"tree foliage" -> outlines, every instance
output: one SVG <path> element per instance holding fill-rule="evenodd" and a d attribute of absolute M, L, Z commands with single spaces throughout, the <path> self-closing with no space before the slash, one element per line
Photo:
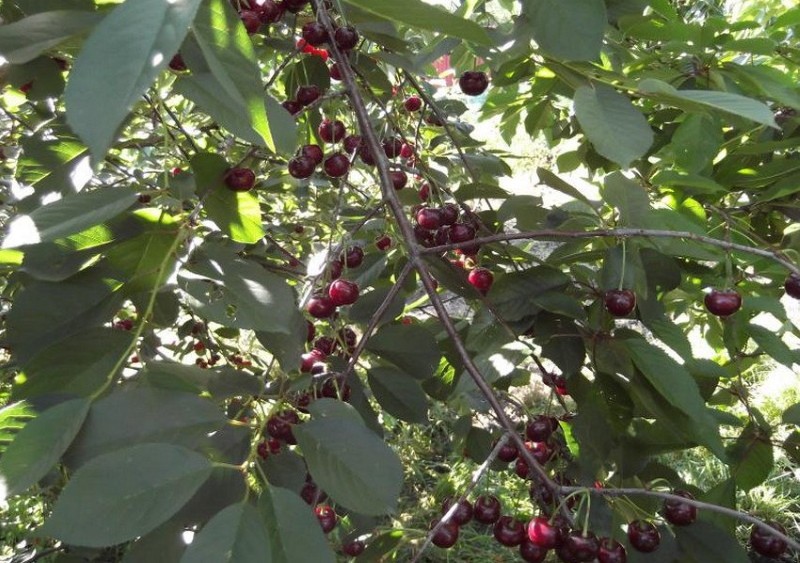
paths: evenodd
<path fill-rule="evenodd" d="M 541 510 L 621 541 L 636 562 L 624 525 L 638 518 L 658 519 L 662 538 L 658 561 L 747 561 L 745 550 L 732 534 L 737 496 L 765 482 L 779 458 L 797 466 L 797 404 L 772 421 L 747 399 L 760 385 L 751 368 L 776 363 L 796 370 L 798 325 L 786 308 L 800 293 L 798 218 L 800 122 L 800 8 L 758 3 L 737 5 L 641 0 L 484 0 L 455 2 L 449 11 L 418 0 L 261 0 L 126 0 L 122 2 L 7 0 L 0 7 L 0 52 L 3 56 L 3 243 L 1 251 L 5 406 L 0 412 L 0 476 L 7 495 L 48 495 L 53 501 L 36 538 L 89 560 L 154 561 L 333 561 L 343 542 L 368 534 L 366 561 L 391 560 L 422 546 L 426 531 L 391 530 L 405 479 L 415 461 L 392 448 L 395 425 L 427 425 L 436 406 L 461 416 L 452 438 L 477 465 L 502 453 L 494 441 L 504 436 L 521 452 L 516 470 L 533 482 L 530 516 Z M 523 448 L 524 427 L 535 414 L 516 409 L 516 392 L 534 379 L 550 387 L 548 414 L 559 418 L 552 436 Z M 656 458 L 697 448 L 724 464 L 727 474 L 710 490 L 697 490 Z M 553 159 L 536 170 L 539 183 L 558 196 L 547 206 L 533 186 L 509 183 L 519 133 L 546 142 Z M 663 524 L 654 490 L 688 489 L 705 504 L 695 528 Z M 433 62 L 446 55 L 463 83 L 467 70 L 488 74 L 490 87 L 476 98 L 438 87 Z M 345 522 L 326 540 L 310 507 L 326 497 Z M 489 122 L 512 149 L 492 149 L 474 133 L 475 121 Z M 560 502 L 575 493 L 592 504 Z M 188 548 L 180 539 L 187 529 L 196 532 Z"/>

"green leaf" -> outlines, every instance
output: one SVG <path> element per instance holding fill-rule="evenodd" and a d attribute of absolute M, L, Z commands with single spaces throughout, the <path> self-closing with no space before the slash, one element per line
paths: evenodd
<path fill-rule="evenodd" d="M 679 364 L 660 348 L 648 343 L 640 337 L 633 337 L 622 341 L 627 349 L 633 362 L 652 386 L 665 401 L 688 416 L 696 426 L 697 434 L 703 437 L 703 444 L 721 459 L 725 459 L 717 424 L 708 411 L 695 381 L 685 367 Z"/>
<path fill-rule="evenodd" d="M 220 430 L 227 422 L 219 407 L 212 402 L 192 394 L 147 387 L 137 388 L 124 387 L 95 402 L 80 433 L 65 457 L 68 464 L 78 466 L 97 456 L 134 444 L 154 442 L 168 443 L 192 449 L 208 444 L 209 433 Z"/>
<path fill-rule="evenodd" d="M 22 64 L 30 61 L 47 51 L 57 46 L 71 37 L 89 30 L 101 19 L 101 15 L 94 12 L 86 12 L 74 10 L 60 10 L 35 14 L 15 22 L 8 23 L 0 27 L 0 54 L 12 64 Z"/>
<path fill-rule="evenodd" d="M 730 461 L 731 475 L 734 479 L 738 488 L 744 491 L 748 491 L 761 484 L 768 478 L 773 468 L 774 460 L 774 452 L 769 436 L 765 436 L 753 425 L 749 424 L 736 441 L 728 449 Z"/>
<path fill-rule="evenodd" d="M 45 193 L 50 191 L 65 194 L 71 193 L 71 187 L 74 183 L 71 178 L 73 172 L 85 159 L 81 158 L 88 148 L 60 129 L 58 139 L 44 141 L 35 136 L 24 137 L 21 142 L 23 153 L 20 159 L 18 173 L 20 179 L 35 186 L 37 193 Z"/>
<path fill-rule="evenodd" d="M 592 208 L 594 205 L 581 191 L 570 184 L 554 173 L 544 168 L 540 167 L 536 169 L 536 174 L 540 181 L 548 186 L 577 200 L 582 201 Z"/>
<path fill-rule="evenodd" d="M 415 379 L 422 380 L 426 379 L 432 375 L 438 366 L 441 355 L 434 338 L 426 329 L 418 325 L 389 324 L 382 327 L 370 338 L 367 344 L 367 350 L 389 361 Z"/>
<path fill-rule="evenodd" d="M 234 251 L 207 243 L 198 250 L 187 268 L 178 274 L 187 294 L 187 302 L 200 316 L 227 326 L 244 329 L 289 334 L 293 326 L 292 322 L 296 312 L 296 301 L 292 290 L 284 279 L 266 271 L 263 267 L 253 262 L 237 258 Z"/>
<path fill-rule="evenodd" d="M 653 134 L 647 121 L 642 113 L 631 103 L 630 99 L 608 86 L 597 84 L 592 86 L 581 86 L 576 90 L 574 98 L 574 108 L 575 114 L 585 134 L 598 153 L 625 168 L 647 152 L 653 141 Z"/>
<path fill-rule="evenodd" d="M 751 561 L 744 547 L 740 544 L 735 535 L 710 522 L 698 521 L 689 526 L 673 527 L 681 551 L 680 558 L 681 563 L 706 563 L 712 561 L 723 561 L 727 563 L 747 563 Z"/>
<path fill-rule="evenodd" d="M 102 160 L 114 139 L 117 130 L 132 106 L 145 92 L 178 49 L 200 4 L 200 0 L 177 0 L 171 3 L 160 0 L 129 0 L 114 8 L 95 28 L 84 45 L 71 70 L 65 93 L 67 119 L 71 127 L 86 143 L 96 161 Z"/>
<path fill-rule="evenodd" d="M 403 372 L 393 368 L 377 367 L 367 371 L 370 389 L 381 407 L 394 417 L 413 423 L 426 423 L 428 419 L 428 408 L 426 396 L 419 383 Z"/>
<path fill-rule="evenodd" d="M 386 298 L 391 290 L 391 285 L 377 286 L 372 290 L 360 295 L 358 301 L 351 306 L 349 312 L 349 318 L 351 322 L 362 323 L 367 324 Z M 405 299 L 402 292 L 397 292 L 380 320 L 379 326 L 384 323 L 391 322 L 403 313 L 405 305 Z"/>
<path fill-rule="evenodd" d="M 669 146 L 674 156 L 675 163 L 685 171 L 689 173 L 698 173 L 708 166 L 719 152 L 723 141 L 722 127 L 718 120 L 710 116 L 702 114 L 689 114 L 674 132 Z"/>
<path fill-rule="evenodd" d="M 795 403 L 795 404 L 787 408 L 784 412 L 782 416 L 782 424 L 791 424 L 795 425 L 800 426 L 800 403 Z"/>
<path fill-rule="evenodd" d="M 748 325 L 748 331 L 750 335 L 762 351 L 769 355 L 772 359 L 792 369 L 794 363 L 800 363 L 800 358 L 782 339 L 780 335 L 769 329 L 751 322 Z"/>
<path fill-rule="evenodd" d="M 154 361 L 148 363 L 139 375 L 140 382 L 149 386 L 167 390 L 188 392 L 196 394 L 207 393 L 216 400 L 237 396 L 258 394 L 262 388 L 263 384 L 257 377 L 242 371 L 226 366 L 218 368 L 201 368 L 194 365 L 188 365 L 164 361 Z"/>
<path fill-rule="evenodd" d="M 83 192 L 69 196 L 39 208 L 28 214 L 19 214 L 12 219 L 7 228 L 7 233 L 3 243 L 3 248 L 12 248 L 50 241 L 77 233 L 116 217 L 136 202 L 137 194 L 132 188 L 123 187 L 121 188 L 108 188 Z"/>
<path fill-rule="evenodd" d="M 307 335 L 307 324 L 305 318 L 297 309 L 288 324 L 290 329 L 289 333 L 262 331 L 256 332 L 256 338 L 266 349 L 276 357 L 282 369 L 288 372 L 299 368 L 302 354 L 304 353 Z"/>
<path fill-rule="evenodd" d="M 771 109 L 763 103 L 748 97 L 726 92 L 698 90 L 678 90 L 665 82 L 651 78 L 640 81 L 638 89 L 641 93 L 658 101 L 681 108 L 687 111 L 693 111 L 713 109 L 744 118 L 773 128 L 781 129 L 776 123 Z"/>
<path fill-rule="evenodd" d="M 89 410 L 90 401 L 81 398 L 64 402 L 43 412 L 24 426 L 0 458 L 0 481 L 4 482 L 7 494 L 12 495 L 22 492 L 45 476 L 66 450 L 80 429 Z"/>
<path fill-rule="evenodd" d="M 270 542 L 265 525 L 257 509 L 248 503 L 240 503 L 229 506 L 218 513 L 202 527 L 184 553 L 179 563 L 206 563 L 210 562 L 229 563 L 272 563 L 273 559 L 269 558 Z"/>
<path fill-rule="evenodd" d="M 401 3 L 390 0 L 343 0 L 348 4 L 362 9 L 367 12 L 419 29 L 424 29 L 488 46 L 493 44 L 487 32 L 475 23 L 418 0 L 405 0 Z"/>
<path fill-rule="evenodd" d="M 36 416 L 36 412 L 28 402 L 24 401 L 18 401 L 4 406 L 0 411 L 0 452 L 4 451 L 7 446 L 14 438 L 19 430 L 23 428 L 26 422 Z"/>
<path fill-rule="evenodd" d="M 94 328 L 68 337 L 55 343 L 34 356 L 25 366 L 24 371 L 26 378 L 14 391 L 16 397 L 24 398 L 53 393 L 63 393 L 84 396 L 90 396 L 107 381 L 120 373 L 122 365 L 120 361 L 129 349 L 133 337 L 129 332 L 104 328 Z"/>
<path fill-rule="evenodd" d="M 41 529 L 42 533 L 73 545 L 92 547 L 103 547 L 118 544 L 148 533 L 176 513 L 194 494 L 211 474 L 212 466 L 208 459 L 183 447 L 165 444 L 140 444 L 94 458 L 75 473 L 64 489 L 56 502 L 52 513 Z"/>
<path fill-rule="evenodd" d="M 641 226 L 645 223 L 650 211 L 650 204 L 647 192 L 640 184 L 627 178 L 617 171 L 605 177 L 602 193 L 605 202 L 615 207 L 619 212 L 619 219 L 620 225 L 632 227 Z"/>
<path fill-rule="evenodd" d="M 295 427 L 295 435 L 315 482 L 334 500 L 348 509 L 367 515 L 381 515 L 395 511 L 403 480 L 403 468 L 397 454 L 381 439 L 361 423 L 349 417 L 327 417 L 310 421 Z"/>
<path fill-rule="evenodd" d="M 152 563 L 153 561 L 178 562 L 186 549 L 186 545 L 182 536 L 185 530 L 184 525 L 178 518 L 173 518 L 150 533 L 136 540 L 126 551 L 121 563 Z"/>
<path fill-rule="evenodd" d="M 258 507 L 267 525 L 270 543 L 271 563 L 292 563 L 302 561 L 312 561 L 316 563 L 334 563 L 336 558 L 311 508 L 296 494 L 284 488 L 270 486 L 263 490 L 259 499 Z"/>
<path fill-rule="evenodd" d="M 542 309 L 532 301 L 533 297 L 552 290 L 563 287 L 570 282 L 569 278 L 557 269 L 545 266 L 539 266 L 520 272 L 514 272 L 504 275 L 495 282 L 489 294 L 494 307 L 498 315 L 507 321 L 517 321 L 538 312 Z"/>
<path fill-rule="evenodd" d="M 216 154 L 202 153 L 192 157 L 191 166 L 197 180 L 198 189 L 203 193 L 207 193 L 204 209 L 214 223 L 234 241 L 249 244 L 257 243 L 265 234 L 262 226 L 261 209 L 257 198 L 252 192 L 236 192 L 229 189 L 224 182 L 224 174 L 230 167 L 225 158 Z"/>
<path fill-rule="evenodd" d="M 605 5 L 602 0 L 526 0 L 523 4 L 523 13 L 532 28 L 534 39 L 541 49 L 547 53 L 560 59 L 593 61 L 599 59 L 607 18 Z"/>
<path fill-rule="evenodd" d="M 226 0 L 204 0 L 201 8 L 198 12 L 193 24 L 194 35 L 211 72 L 216 78 L 226 95 L 244 108 L 251 122 L 251 126 L 261 137 L 268 148 L 275 153 L 276 147 L 264 103 L 264 94 L 261 76 L 252 42 L 236 12 Z"/>

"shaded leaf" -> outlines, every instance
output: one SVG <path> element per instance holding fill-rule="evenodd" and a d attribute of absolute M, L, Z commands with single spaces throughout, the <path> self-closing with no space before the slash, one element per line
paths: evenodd
<path fill-rule="evenodd" d="M 382 327 L 371 337 L 367 344 L 367 350 L 394 364 L 415 379 L 422 380 L 431 376 L 438 366 L 441 355 L 434 338 L 426 329 L 418 325 L 389 324 Z"/>
<path fill-rule="evenodd" d="M 599 57 L 603 36 L 607 22 L 606 8 L 602 0 L 526 0 L 523 4 L 523 12 L 532 28 L 534 39 L 543 51 L 558 58 L 569 60 L 582 60 L 593 61 Z"/>
<path fill-rule="evenodd" d="M 381 407 L 394 417 L 413 423 L 427 423 L 428 408 L 426 396 L 419 383 L 402 371 L 391 368 L 377 367 L 367 371 L 370 388 Z"/>
<path fill-rule="evenodd" d="M 100 14 L 93 12 L 86 12 L 75 10 L 61 10 L 34 14 L 21 20 L 0 26 L 0 55 L 13 64 L 20 64 L 29 62 L 48 50 L 57 46 L 71 37 L 91 29 L 101 18 Z"/>
<path fill-rule="evenodd" d="M 257 509 L 248 503 L 238 503 L 225 508 L 208 521 L 194 537 L 180 561 L 182 563 L 204 563 L 208 562 L 231 563 L 270 563 L 275 560 L 269 558 L 270 544 L 265 525 Z"/>

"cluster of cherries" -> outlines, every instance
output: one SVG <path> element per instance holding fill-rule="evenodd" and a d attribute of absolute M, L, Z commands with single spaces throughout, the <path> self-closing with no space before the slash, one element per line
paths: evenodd
<path fill-rule="evenodd" d="M 329 266 L 329 273 L 331 281 L 326 287 L 324 291 L 313 296 L 309 299 L 306 310 L 312 317 L 320 319 L 333 316 L 338 306 L 351 305 L 359 299 L 359 286 L 354 282 L 339 278 L 345 265 L 349 269 L 357 268 L 363 263 L 364 251 L 360 246 L 351 246 L 334 261 Z"/>

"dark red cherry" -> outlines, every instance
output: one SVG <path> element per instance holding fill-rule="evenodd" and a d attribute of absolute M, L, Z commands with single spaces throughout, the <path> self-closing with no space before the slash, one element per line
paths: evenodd
<path fill-rule="evenodd" d="M 419 197 L 421 201 L 428 201 L 430 198 L 430 188 L 431 190 L 430 184 L 426 182 L 421 185 L 418 192 Z"/>
<path fill-rule="evenodd" d="M 335 399 L 340 399 L 345 402 L 349 400 L 351 392 L 350 385 L 336 377 L 329 377 L 324 381 L 320 390 L 320 395 L 323 397 Z"/>
<path fill-rule="evenodd" d="M 391 139 L 387 139 L 382 142 L 382 145 L 384 152 L 388 158 L 394 158 L 400 155 L 404 143 L 401 139 L 396 137 Z"/>
<path fill-rule="evenodd" d="M 349 171 L 350 165 L 348 157 L 342 153 L 335 153 L 326 159 L 325 159 L 323 167 L 327 175 L 334 178 L 338 178 L 346 175 Z"/>
<path fill-rule="evenodd" d="M 457 243 L 466 242 L 474 239 L 476 233 L 474 228 L 469 225 L 461 223 L 457 223 L 450 228 L 449 233 L 449 239 L 451 243 Z"/>
<path fill-rule="evenodd" d="M 334 63 L 329 70 L 329 75 L 332 80 L 338 81 L 342 80 L 341 70 L 338 63 Z"/>
<path fill-rule="evenodd" d="M 633 548 L 640 552 L 647 553 L 655 551 L 660 543 L 660 534 L 655 525 L 651 522 L 643 520 L 635 520 L 629 524 L 627 533 L 629 542 Z"/>
<path fill-rule="evenodd" d="M 547 442 L 547 441 L 558 426 L 557 420 L 553 417 L 541 415 L 533 419 L 526 427 L 526 435 L 529 440 L 536 442 Z"/>
<path fill-rule="evenodd" d="M 356 268 L 360 266 L 363 261 L 364 255 L 363 249 L 359 246 L 352 246 L 347 249 L 344 256 L 344 261 L 348 268 Z"/>
<path fill-rule="evenodd" d="M 248 34 L 253 34 L 257 32 L 261 26 L 262 22 L 258 13 L 252 10 L 243 10 L 238 14 Z"/>
<path fill-rule="evenodd" d="M 742 296 L 735 290 L 720 290 L 714 289 L 705 295 L 704 303 L 708 311 L 714 315 L 722 317 L 726 317 L 735 313 L 741 308 L 742 302 Z"/>
<path fill-rule="evenodd" d="M 325 361 L 326 355 L 324 352 L 318 349 L 312 349 L 310 352 L 306 353 L 301 356 L 301 364 L 300 371 L 304 373 L 311 372 L 315 364 Z"/>
<path fill-rule="evenodd" d="M 497 458 L 501 461 L 507 463 L 513 461 L 517 458 L 518 454 L 518 449 L 514 444 L 510 442 L 506 442 L 501 448 L 498 453 Z"/>
<path fill-rule="evenodd" d="M 751 530 L 750 537 L 750 544 L 753 550 L 766 557 L 776 558 L 782 555 L 787 549 L 787 545 L 786 541 L 772 534 L 767 527 L 759 525 L 754 525 Z M 766 525 L 780 532 L 785 534 L 785 528 L 777 522 L 771 521 L 766 523 Z"/>
<path fill-rule="evenodd" d="M 306 321 L 307 325 L 307 337 L 306 341 L 309 342 L 313 341 L 314 338 L 316 333 L 316 329 L 314 325 L 314 324 L 309 321 Z"/>
<path fill-rule="evenodd" d="M 291 159 L 288 164 L 288 171 L 291 176 L 298 179 L 304 179 L 313 175 L 316 165 L 315 161 L 311 158 L 307 156 L 300 155 Z"/>
<path fill-rule="evenodd" d="M 412 96 L 407 98 L 404 103 L 404 107 L 407 111 L 412 112 L 416 112 L 421 108 L 422 104 L 422 100 L 417 96 Z"/>
<path fill-rule="evenodd" d="M 268 420 L 266 426 L 266 430 L 269 435 L 275 439 L 282 440 L 291 445 L 296 443 L 293 432 L 292 426 L 300 422 L 298 414 L 291 410 L 282 411 L 271 416 Z"/>
<path fill-rule="evenodd" d="M 282 102 L 282 106 L 292 115 L 298 114 L 302 110 L 304 106 L 298 102 L 294 100 L 287 100 Z"/>
<path fill-rule="evenodd" d="M 315 166 L 320 164 L 323 161 L 324 155 L 322 148 L 318 145 L 314 144 L 310 144 L 308 145 L 304 145 L 300 150 L 300 155 L 307 157 L 313 160 L 315 164 Z"/>
<path fill-rule="evenodd" d="M 786 279 L 784 283 L 784 287 L 786 294 L 796 299 L 800 299 L 800 278 L 797 274 L 791 273 Z"/>
<path fill-rule="evenodd" d="M 576 530 L 569 533 L 557 549 L 557 554 L 565 560 L 571 563 L 586 562 L 594 561 L 599 551 L 599 542 L 595 535 L 590 532 L 585 535 Z M 569 558 L 564 558 L 563 552 Z"/>
<path fill-rule="evenodd" d="M 340 50 L 347 51 L 356 47 L 359 40 L 359 34 L 353 26 L 349 25 L 337 28 L 334 34 L 334 40 L 336 45 Z"/>
<path fill-rule="evenodd" d="M 605 307 L 610 314 L 615 317 L 624 317 L 630 314 L 634 309 L 636 305 L 636 297 L 634 292 L 629 289 L 615 289 L 604 292 L 604 303 Z"/>
<path fill-rule="evenodd" d="M 303 9 L 309 2 L 309 0 L 283 0 L 283 4 L 285 9 L 293 13 L 297 13 L 303 10 Z"/>
<path fill-rule="evenodd" d="M 455 224 L 458 219 L 459 211 L 459 207 L 455 204 L 451 203 L 447 203 L 441 208 L 442 218 L 442 224 L 450 226 Z"/>
<path fill-rule="evenodd" d="M 278 3 L 273 0 L 265 0 L 257 9 L 262 23 L 267 24 L 276 23 L 282 18 L 284 11 L 284 7 L 282 3 Z"/>
<path fill-rule="evenodd" d="M 439 527 L 439 528 L 432 538 L 432 543 L 438 547 L 445 549 L 448 549 L 454 546 L 458 539 L 459 533 L 459 528 L 454 522 L 448 522 Z"/>
<path fill-rule="evenodd" d="M 338 279 L 333 281 L 330 285 L 328 293 L 331 300 L 336 306 L 352 304 L 356 302 L 359 296 L 359 288 L 357 284 L 353 282 L 341 279 Z"/>
<path fill-rule="evenodd" d="M 473 518 L 478 522 L 485 524 L 493 524 L 498 521 L 501 515 L 501 505 L 497 497 L 489 495 L 485 495 L 483 496 L 479 496 L 475 501 L 473 508 Z"/>
<path fill-rule="evenodd" d="M 519 552 L 523 561 L 530 563 L 540 563 L 545 560 L 548 550 L 538 546 L 525 538 L 519 546 Z"/>
<path fill-rule="evenodd" d="M 664 501 L 663 510 L 663 514 L 665 519 L 672 524 L 678 526 L 685 526 L 694 522 L 697 517 L 697 507 L 675 500 L 668 499 Z M 693 495 L 686 491 L 680 490 L 676 490 L 673 494 L 689 499 L 694 499 Z"/>
<path fill-rule="evenodd" d="M 424 229 L 431 231 L 438 229 L 441 225 L 441 211 L 437 208 L 423 208 L 418 210 L 415 217 L 418 225 Z"/>
<path fill-rule="evenodd" d="M 295 93 L 295 100 L 303 106 L 307 106 L 313 103 L 322 96 L 322 90 L 316 85 L 303 85 L 298 87 Z"/>
<path fill-rule="evenodd" d="M 322 529 L 323 533 L 327 534 L 333 530 L 336 526 L 338 518 L 333 508 L 327 505 L 320 505 L 314 508 L 315 513 Z"/>
<path fill-rule="evenodd" d="M 407 184 L 408 178 L 405 172 L 401 171 L 394 170 L 389 172 L 392 182 L 394 189 L 399 191 L 404 188 Z"/>
<path fill-rule="evenodd" d="M 522 543 L 526 536 L 525 525 L 511 516 L 501 516 L 499 520 L 494 524 L 493 530 L 493 534 L 496 540 L 501 544 L 508 547 L 515 547 Z"/>
<path fill-rule="evenodd" d="M 327 318 L 333 315 L 336 309 L 336 305 L 331 300 L 328 296 L 322 295 L 311 297 L 308 303 L 307 310 L 310 315 L 316 318 Z"/>
<path fill-rule="evenodd" d="M 344 123 L 339 120 L 334 120 L 324 119 L 318 128 L 318 132 L 319 136 L 324 142 L 329 143 L 337 142 L 343 139 L 346 134 L 346 129 Z"/>
<path fill-rule="evenodd" d="M 527 531 L 528 539 L 534 544 L 546 550 L 555 548 L 559 541 L 561 535 L 558 529 L 546 518 L 540 516 L 532 519 L 527 526 Z"/>
<path fill-rule="evenodd" d="M 327 336 L 323 336 L 315 340 L 313 348 L 321 352 L 326 355 L 332 355 L 336 347 L 336 340 L 332 338 Z"/>
<path fill-rule="evenodd" d="M 303 486 L 300 493 L 301 498 L 309 505 L 314 505 L 319 502 L 324 502 L 327 498 L 327 494 L 319 490 L 318 486 L 312 481 L 307 481 Z"/>
<path fill-rule="evenodd" d="M 605 537 L 599 539 L 599 547 L 597 555 L 597 559 L 598 563 L 627 563 L 627 554 L 624 546 L 614 539 Z"/>
<path fill-rule="evenodd" d="M 168 65 L 170 69 L 179 72 L 186 71 L 187 67 L 180 53 L 173 55 Z"/>
<path fill-rule="evenodd" d="M 479 267 L 469 272 L 468 277 L 468 282 L 482 294 L 485 295 L 491 287 L 493 283 L 494 277 L 491 271 L 485 268 Z"/>
<path fill-rule="evenodd" d="M 376 163 L 375 156 L 370 148 L 366 145 L 361 145 L 358 151 L 358 155 L 363 163 L 369 166 L 374 166 Z"/>
<path fill-rule="evenodd" d="M 461 526 L 469 522 L 473 516 L 473 505 L 466 499 L 459 501 L 455 512 L 448 521 L 453 522 L 460 526 Z M 447 498 L 442 505 L 442 513 L 444 514 L 451 509 L 453 498 Z"/>
<path fill-rule="evenodd" d="M 328 34 L 324 25 L 316 21 L 306 23 L 302 28 L 301 33 L 304 40 L 310 45 L 317 47 L 327 42 L 328 38 Z"/>
<path fill-rule="evenodd" d="M 256 177 L 254 171 L 248 168 L 239 167 L 229 168 L 224 177 L 224 182 L 229 189 L 233 191 L 242 192 L 249 191 L 254 185 Z"/>
<path fill-rule="evenodd" d="M 487 89 L 489 82 L 486 73 L 479 71 L 468 71 L 463 73 L 459 79 L 459 85 L 462 92 L 467 95 L 472 96 L 476 96 L 482 94 Z"/>
<path fill-rule="evenodd" d="M 362 137 L 358 135 L 347 135 L 343 140 L 343 147 L 346 153 L 351 154 L 362 146 Z"/>
<path fill-rule="evenodd" d="M 400 153 L 400 157 L 407 159 L 411 159 L 414 155 L 414 146 L 408 143 L 404 143 L 401 149 Z"/>
<path fill-rule="evenodd" d="M 362 554 L 365 550 L 366 546 L 364 542 L 360 540 L 353 540 L 353 541 L 342 544 L 342 553 L 350 557 L 356 557 Z"/>
<path fill-rule="evenodd" d="M 375 244 L 378 249 L 384 251 L 390 248 L 392 243 L 392 239 L 386 234 L 380 236 L 375 240 Z"/>
<path fill-rule="evenodd" d="M 518 477 L 522 479 L 528 479 L 530 476 L 530 467 L 523 457 L 518 457 L 515 462 L 514 470 Z"/>

